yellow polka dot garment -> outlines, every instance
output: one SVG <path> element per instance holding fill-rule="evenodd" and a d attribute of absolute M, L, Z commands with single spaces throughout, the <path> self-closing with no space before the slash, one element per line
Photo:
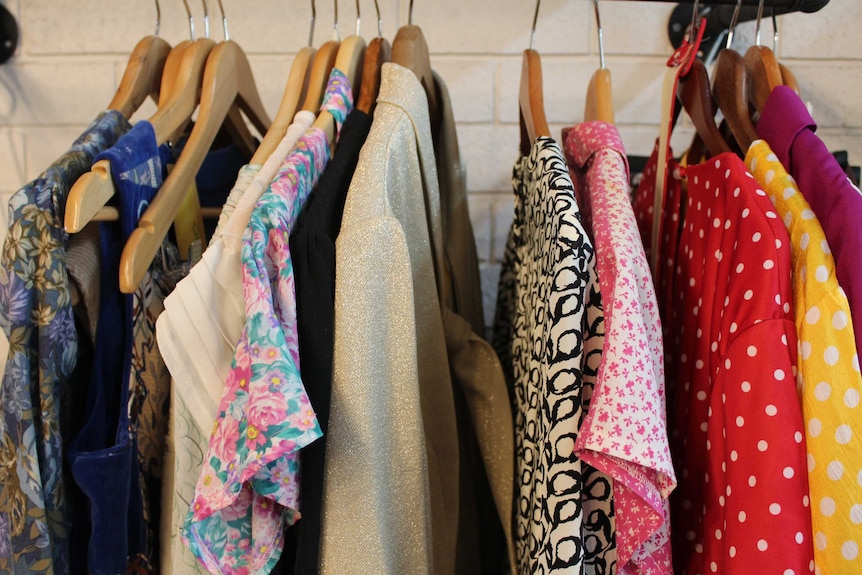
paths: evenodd
<path fill-rule="evenodd" d="M 760 140 L 751 144 L 745 160 L 751 172 L 770 198 L 789 231 L 793 272 L 795 317 L 799 344 L 797 382 L 801 397 L 805 424 L 816 572 L 823 575 L 862 573 L 862 415 L 860 404 L 862 381 L 847 297 L 838 283 L 834 260 L 821 225 L 791 177 L 765 142 Z"/>

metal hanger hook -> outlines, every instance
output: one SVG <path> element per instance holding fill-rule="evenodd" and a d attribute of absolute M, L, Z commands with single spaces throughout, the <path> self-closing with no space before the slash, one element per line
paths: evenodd
<path fill-rule="evenodd" d="M 534 46 L 534 42 L 536 33 L 536 28 L 537 22 L 541 1 L 542 0 L 537 0 L 532 25 L 529 45 L 529 49 L 532 50 Z"/>
<path fill-rule="evenodd" d="M 208 5 L 207 0 L 202 0 L 202 2 L 204 13 L 204 37 L 208 39 L 211 37 L 210 32 L 210 23 L 208 9 Z"/>
<path fill-rule="evenodd" d="M 731 49 L 733 39 L 736 25 L 738 21 L 738 17 L 740 13 L 742 4 L 742 0 L 737 0 L 737 3 L 733 13 L 731 21 L 728 30 L 726 45 L 726 49 Z"/>
<path fill-rule="evenodd" d="M 773 52 L 777 54 L 778 50 L 779 38 L 779 30 L 775 10 L 773 7 L 771 18 L 772 16 L 773 34 Z"/>
<path fill-rule="evenodd" d="M 605 57 L 603 39 L 603 32 L 600 15 L 599 4 L 599 0 L 594 0 L 594 8 L 596 20 L 599 53 L 600 61 L 600 68 L 605 70 Z"/>
<path fill-rule="evenodd" d="M 195 35 L 194 20 L 187 0 L 182 0 L 184 6 L 187 13 L 189 23 L 189 27 L 190 37 L 193 42 L 195 39 Z"/>
<path fill-rule="evenodd" d="M 383 37 L 382 30 L 382 19 L 379 6 L 378 0 L 374 0 L 375 7 L 377 16 L 378 32 L 378 37 Z"/>
<path fill-rule="evenodd" d="M 412 25 L 413 9 L 413 4 L 414 4 L 413 0 L 409 0 L 408 19 L 408 25 Z"/>
<path fill-rule="evenodd" d="M 316 7 L 315 0 L 311 0 L 311 15 L 309 35 L 308 46 L 309 48 L 313 48 L 313 39 L 315 27 L 316 15 Z"/>
<path fill-rule="evenodd" d="M 338 27 L 338 0 L 334 0 L 334 22 L 333 26 L 334 30 L 334 35 L 336 40 L 340 41 L 341 39 Z"/>
<path fill-rule="evenodd" d="M 159 0 L 155 0 L 156 14 L 156 19 L 155 30 L 153 36 L 158 37 L 159 36 L 160 28 L 161 12 L 160 7 Z"/>
<path fill-rule="evenodd" d="M 358 36 L 360 35 L 360 1 L 356 0 L 355 4 L 356 12 L 356 22 L 355 35 Z"/>
<path fill-rule="evenodd" d="M 762 16 L 764 5 L 764 0 L 759 0 L 757 13 L 756 20 L 755 45 L 759 47 L 761 44 L 761 24 Z"/>
<path fill-rule="evenodd" d="M 699 0 L 695 0 L 693 7 L 692 16 L 692 20 L 690 30 L 689 43 L 694 43 L 697 36 L 697 30 L 699 23 L 698 19 L 699 13 Z"/>
<path fill-rule="evenodd" d="M 224 39 L 226 42 L 230 39 L 229 35 L 228 22 L 224 10 L 222 0 L 218 0 L 218 4 L 222 19 Z"/>

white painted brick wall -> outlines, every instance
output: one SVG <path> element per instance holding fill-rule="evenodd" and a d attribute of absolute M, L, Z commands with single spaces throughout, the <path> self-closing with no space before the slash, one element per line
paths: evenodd
<path fill-rule="evenodd" d="M 70 144 L 79 132 L 111 99 L 134 42 L 153 31 L 154 5 L 147 0 L 0 0 L 18 19 L 22 32 L 17 56 L 0 69 L 0 201 L 35 176 Z M 480 258 L 486 314 L 491 322 L 499 264 L 512 216 L 511 168 L 518 149 L 517 100 L 522 50 L 527 47 L 534 4 L 529 0 L 415 0 L 414 22 L 424 27 L 435 67 L 445 79 L 452 94 L 462 152 L 467 166 L 470 205 Z M 862 2 L 835 0 L 818 13 L 781 16 L 780 59 L 796 73 L 805 97 L 813 105 L 821 136 L 832 149 L 847 149 L 855 163 L 862 163 L 862 50 L 858 40 L 862 26 Z M 605 1 L 601 2 L 607 63 L 612 72 L 617 120 L 628 152 L 648 155 L 658 132 L 660 87 L 664 63 L 670 51 L 665 29 L 673 4 L 638 1 Z M 543 0 L 535 46 L 543 56 L 545 104 L 553 132 L 582 119 L 586 83 L 598 64 L 592 5 L 587 1 Z M 307 2 L 223 0 L 229 19 L 231 36 L 247 50 L 261 95 L 271 114 L 277 109 L 294 52 L 306 42 L 310 12 Z M 161 35 L 173 43 L 186 38 L 188 26 L 180 0 L 162 0 Z M 408 0 L 381 0 L 384 34 L 391 39 L 406 17 Z M 317 45 L 332 35 L 332 2 L 318 1 Z M 353 32 L 354 2 L 340 2 L 340 30 L 343 35 Z M 363 32 L 367 38 L 377 31 L 372 1 L 362 0 Z M 691 127 L 685 121 L 674 142 L 679 149 L 690 139 Z M 214 37 L 221 38 L 216 2 L 209 0 Z M 190 0 L 199 34 L 203 31 L 201 1 Z M 135 117 L 147 118 L 155 109 L 148 102 Z M 742 25 L 738 38 L 751 38 L 751 24 Z"/>

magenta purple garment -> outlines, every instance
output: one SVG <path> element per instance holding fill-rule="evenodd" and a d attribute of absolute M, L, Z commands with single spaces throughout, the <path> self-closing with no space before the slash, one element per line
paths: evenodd
<path fill-rule="evenodd" d="M 780 86 L 772 91 L 764 107 L 757 128 L 758 135 L 767 142 L 780 161 L 797 182 L 800 190 L 823 227 L 829 245 L 835 259 L 839 283 L 846 293 L 849 300 L 857 350 L 862 349 L 862 268 L 859 264 L 859 257 L 862 252 L 862 234 L 858 231 L 862 216 L 862 192 L 854 186 L 821 139 L 815 133 L 816 125 L 800 97 L 788 87 Z"/>

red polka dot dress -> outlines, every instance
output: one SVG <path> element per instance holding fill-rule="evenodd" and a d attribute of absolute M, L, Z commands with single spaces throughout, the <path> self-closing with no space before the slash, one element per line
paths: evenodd
<path fill-rule="evenodd" d="M 792 297 L 789 234 L 771 204 L 737 156 L 724 153 L 704 163 L 684 169 L 689 190 L 676 260 L 673 303 L 680 319 L 667 329 L 678 332 L 680 344 L 668 369 L 677 373 L 671 433 L 679 450 L 674 454 L 679 484 L 672 507 L 673 551 L 677 571 L 690 574 L 763 572 L 787 575 L 813 572 L 813 554 L 802 415 L 795 384 L 796 332 L 789 303 Z"/>

